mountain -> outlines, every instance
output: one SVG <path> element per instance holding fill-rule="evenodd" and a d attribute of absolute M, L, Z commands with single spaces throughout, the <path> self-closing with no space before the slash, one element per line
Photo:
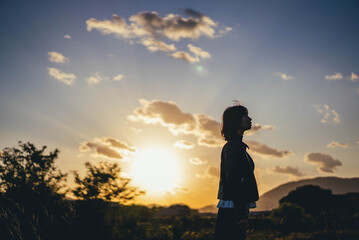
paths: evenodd
<path fill-rule="evenodd" d="M 183 204 L 173 204 L 173 205 L 159 209 L 159 211 L 154 214 L 157 216 L 163 217 L 170 216 L 187 216 L 191 214 L 191 212 L 198 212 L 196 211 L 198 210 L 189 208 L 187 205 Z"/>
<path fill-rule="evenodd" d="M 259 196 L 259 200 L 256 202 L 257 206 L 256 208 L 250 209 L 250 211 L 269 211 L 279 206 L 279 200 L 283 197 L 287 195 L 290 191 L 294 190 L 298 187 L 310 184 L 317 185 L 322 188 L 331 190 L 333 194 L 342 194 L 350 192 L 359 192 L 359 177 L 349 178 L 343 178 L 328 176 L 330 177 L 317 177 L 309 179 L 303 179 L 301 180 L 288 182 L 280 185 L 272 189 Z M 208 205 L 196 210 L 201 213 L 209 212 L 212 213 L 217 213 L 218 211 L 216 205 Z"/>
<path fill-rule="evenodd" d="M 299 181 L 293 181 L 282 184 L 273 189 L 268 191 L 260 196 L 257 202 L 257 208 L 252 209 L 255 211 L 266 211 L 271 210 L 279 206 L 279 200 L 283 197 L 287 195 L 291 190 L 295 190 L 297 187 L 310 184 L 317 185 L 322 188 L 331 190 L 333 194 L 343 194 L 349 192 L 359 192 L 359 177 L 353 178 L 326 177 L 316 177 L 316 178 L 297 180 Z"/>
<path fill-rule="evenodd" d="M 215 205 L 209 205 L 205 206 L 201 208 L 197 209 L 199 213 L 213 213 L 217 214 L 218 210 L 217 206 Z"/>

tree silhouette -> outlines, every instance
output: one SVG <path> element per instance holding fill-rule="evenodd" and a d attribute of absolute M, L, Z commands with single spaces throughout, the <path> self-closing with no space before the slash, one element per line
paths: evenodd
<path fill-rule="evenodd" d="M 138 191 L 138 188 L 129 186 L 131 179 L 122 177 L 120 175 L 121 169 L 117 163 L 112 163 L 100 161 L 97 166 L 93 165 L 89 162 L 86 162 L 85 165 L 87 169 L 87 175 L 81 179 L 77 171 L 73 171 L 75 178 L 76 188 L 71 192 L 79 199 L 87 200 L 96 199 L 100 199 L 110 201 L 114 200 L 121 204 L 133 199 L 137 196 L 147 193 L 142 190 Z"/>
<path fill-rule="evenodd" d="M 293 203 L 303 207 L 306 212 L 312 214 L 313 216 L 320 215 L 324 211 L 328 210 L 332 204 L 332 191 L 329 189 L 324 189 L 319 186 L 310 184 L 298 187 L 294 190 L 290 191 L 287 195 L 279 200 L 280 204 L 287 202 Z"/>
<path fill-rule="evenodd" d="M 55 223 L 59 221 L 59 215 L 66 192 L 60 193 L 61 188 L 65 186 L 63 184 L 66 180 L 67 174 L 63 174 L 60 170 L 57 171 L 53 161 L 58 157 L 59 150 L 57 149 L 47 155 L 43 151 L 48 147 L 44 146 L 39 150 L 30 142 L 24 143 L 18 141 L 20 148 L 12 147 L 6 147 L 0 153 L 0 208 L 1 212 L 0 217 L 1 222 L 0 227 L 0 231 L 5 239 L 11 236 L 12 239 L 43 239 L 41 238 L 49 239 L 55 231 L 50 227 Z"/>
<path fill-rule="evenodd" d="M 66 182 L 66 178 L 67 174 L 63 174 L 59 169 L 57 172 L 53 161 L 58 157 L 59 150 L 57 149 L 47 155 L 44 154 L 44 150 L 48 147 L 43 145 L 42 149 L 37 149 L 31 142 L 23 143 L 19 141 L 20 149 L 13 147 L 9 148 L 9 147 L 4 148 L 0 155 L 0 191 L 4 196 L 17 198 L 20 195 L 25 192 L 37 193 L 43 197 L 51 195 L 59 195 L 64 196 L 65 193 L 59 193 L 60 189 L 66 186 L 62 183 Z"/>

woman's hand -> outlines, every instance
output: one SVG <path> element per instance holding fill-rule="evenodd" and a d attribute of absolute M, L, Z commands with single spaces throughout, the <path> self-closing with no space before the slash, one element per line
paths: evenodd
<path fill-rule="evenodd" d="M 236 223 L 238 227 L 244 230 L 246 230 L 248 226 L 248 218 L 243 218 L 245 219 L 241 219 L 238 221 Z"/>

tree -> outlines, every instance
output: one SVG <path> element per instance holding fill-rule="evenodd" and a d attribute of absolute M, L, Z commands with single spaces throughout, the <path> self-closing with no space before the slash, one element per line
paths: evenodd
<path fill-rule="evenodd" d="M 71 192 L 79 199 L 87 200 L 96 199 L 100 199 L 110 201 L 115 200 L 121 204 L 133 199 L 137 196 L 145 193 L 145 191 L 139 190 L 138 192 L 138 188 L 129 186 L 131 179 L 127 178 L 124 178 L 120 176 L 121 169 L 117 163 L 110 163 L 101 161 L 97 166 L 92 165 L 90 162 L 86 162 L 85 165 L 87 169 L 87 175 L 81 179 L 77 171 L 73 171 L 75 178 L 75 182 L 78 186 Z"/>
<path fill-rule="evenodd" d="M 65 193 L 59 193 L 60 189 L 64 187 L 63 183 L 66 182 L 66 178 L 67 174 L 63 174 L 60 170 L 56 171 L 56 167 L 54 165 L 54 161 L 58 156 L 59 150 L 57 149 L 47 155 L 44 154 L 44 150 L 48 147 L 43 145 L 42 149 L 37 149 L 31 142 L 23 143 L 19 141 L 20 149 L 13 147 L 7 147 L 0 153 L 0 191 L 4 196 L 11 197 L 17 197 L 25 192 L 30 192 L 38 194 L 44 197 L 51 195 L 59 195 L 64 196 Z"/>
<path fill-rule="evenodd" d="M 53 239 L 55 232 L 52 226 L 61 220 L 59 214 L 63 206 L 63 198 L 65 194 L 60 192 L 67 175 L 56 169 L 54 161 L 58 156 L 59 150 L 57 149 L 47 155 L 43 151 L 48 147 L 44 146 L 39 150 L 30 142 L 24 143 L 18 141 L 20 148 L 12 147 L 6 147 L 0 153 L 0 230 L 4 239 L 12 238 L 23 239 L 21 238 L 30 239 L 36 238 Z"/>
<path fill-rule="evenodd" d="M 304 210 L 314 216 L 320 215 L 324 211 L 328 210 L 332 204 L 332 191 L 329 189 L 324 189 L 319 186 L 310 184 L 298 187 L 294 190 L 290 191 L 287 195 L 279 200 L 280 205 L 281 203 L 288 202 L 296 204 L 304 208 Z"/>

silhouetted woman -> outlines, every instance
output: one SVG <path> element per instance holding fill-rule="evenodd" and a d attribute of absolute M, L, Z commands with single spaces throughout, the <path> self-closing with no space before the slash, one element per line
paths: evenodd
<path fill-rule="evenodd" d="M 218 211 L 215 229 L 215 240 L 234 240 L 246 239 L 246 232 L 248 224 L 249 208 L 256 208 L 256 202 L 259 198 L 256 180 L 254 174 L 254 162 L 245 149 L 250 147 L 242 141 L 244 131 L 251 129 L 251 119 L 248 115 L 248 110 L 243 105 L 238 104 L 226 108 L 222 117 L 222 124 L 221 135 L 227 141 L 223 146 L 221 154 L 220 177 L 218 194 L 217 199 L 219 199 L 218 206 Z"/>

